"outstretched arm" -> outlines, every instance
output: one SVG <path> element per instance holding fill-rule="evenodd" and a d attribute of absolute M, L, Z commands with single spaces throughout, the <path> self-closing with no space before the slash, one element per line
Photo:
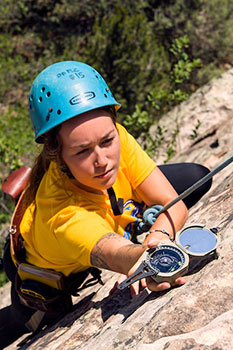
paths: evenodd
<path fill-rule="evenodd" d="M 129 275 L 135 271 L 142 260 L 142 255 L 147 248 L 156 246 L 159 241 L 168 240 L 168 236 L 159 231 L 148 235 L 143 245 L 135 244 L 115 233 L 110 233 L 102 237 L 96 244 L 91 253 L 91 261 L 94 266 L 107 269 L 118 272 L 122 274 Z M 157 166 L 152 173 L 137 187 L 136 191 L 139 197 L 149 206 L 156 204 L 164 206 L 176 197 L 177 193 Z M 174 237 L 176 232 L 183 226 L 188 216 L 188 211 L 184 203 L 180 201 L 164 213 L 159 216 L 153 225 L 151 229 L 164 230 Z M 149 289 L 153 291 L 159 291 L 170 287 L 170 284 L 166 282 L 158 284 L 156 284 L 153 279 L 149 278 L 141 283 L 143 287 L 148 286 Z M 138 282 L 130 287 L 136 290 L 134 294 L 138 294 L 139 287 L 139 283 Z M 185 283 L 184 278 L 178 278 L 174 284 L 181 284 Z"/>
<path fill-rule="evenodd" d="M 91 255 L 91 263 L 95 266 L 101 268 L 106 269 L 124 274 L 127 274 L 130 269 L 137 261 L 146 249 L 147 247 L 143 245 L 133 243 L 127 239 L 115 233 L 109 233 L 101 238 L 96 244 L 93 249 Z"/>
<path fill-rule="evenodd" d="M 91 262 L 94 266 L 114 271 L 126 275 L 130 275 L 136 270 L 143 259 L 142 256 L 146 249 L 152 247 L 156 246 L 159 241 L 152 239 L 145 245 L 135 244 L 126 239 L 118 234 L 114 233 L 109 233 L 101 238 L 96 244 L 93 249 L 91 255 Z M 172 287 L 169 283 L 165 282 L 158 284 L 150 277 L 145 280 L 140 281 L 143 288 L 148 287 L 152 291 L 159 291 Z M 134 293 L 131 293 L 135 295 L 139 293 L 139 281 L 131 285 L 131 290 Z M 179 278 L 175 281 L 174 285 L 186 283 L 183 278 Z"/>

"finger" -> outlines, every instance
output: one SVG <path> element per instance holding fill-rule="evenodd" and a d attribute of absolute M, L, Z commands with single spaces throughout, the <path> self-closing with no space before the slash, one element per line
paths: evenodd
<path fill-rule="evenodd" d="M 141 281 L 141 285 L 142 289 L 148 288 L 147 287 L 146 279 L 144 278 L 142 279 L 141 279 L 140 283 Z"/>
<path fill-rule="evenodd" d="M 127 275 L 123 274 L 120 274 L 117 280 L 118 284 L 119 284 L 127 278 Z"/>
<path fill-rule="evenodd" d="M 116 288 L 117 290 L 118 282 L 116 281 L 113 287 L 110 289 L 109 294 L 110 295 L 111 295 L 115 292 Z"/>
<path fill-rule="evenodd" d="M 109 295 L 112 295 L 115 291 L 120 283 L 125 280 L 126 276 L 127 275 L 121 274 L 120 274 L 117 280 L 114 285 L 109 292 Z"/>
<path fill-rule="evenodd" d="M 130 290 L 131 298 L 133 298 L 139 294 L 139 286 L 140 282 L 138 281 L 134 283 L 130 286 Z"/>
<path fill-rule="evenodd" d="M 186 282 L 185 278 L 181 277 L 178 277 L 172 284 L 172 286 L 184 285 Z"/>
<path fill-rule="evenodd" d="M 160 242 L 158 239 L 153 238 L 149 238 L 146 244 L 148 248 L 152 248 L 157 246 Z"/>
<path fill-rule="evenodd" d="M 148 289 L 152 291 L 161 291 L 171 288 L 171 287 L 170 283 L 166 282 L 160 283 L 156 283 L 152 278 L 148 277 L 146 280 L 147 286 Z"/>
<path fill-rule="evenodd" d="M 142 279 L 133 285 L 130 286 L 132 286 L 131 291 L 131 296 L 132 298 L 139 294 L 140 294 L 140 293 L 143 289 L 147 288 L 147 286 L 146 279 L 144 278 Z"/>

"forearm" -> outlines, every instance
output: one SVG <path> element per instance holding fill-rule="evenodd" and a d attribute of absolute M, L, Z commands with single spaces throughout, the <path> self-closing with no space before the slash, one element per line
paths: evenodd
<path fill-rule="evenodd" d="M 168 181 L 161 171 L 156 167 L 152 173 L 145 179 L 143 183 L 138 186 L 136 190 L 138 196 L 146 203 L 148 207 L 150 207 L 156 204 L 162 205 L 164 207 L 174 199 L 178 196 L 175 190 Z M 174 237 L 176 232 L 181 229 L 187 219 L 188 215 L 188 211 L 185 205 L 182 201 L 180 201 L 174 205 L 167 211 L 159 216 L 156 220 L 151 229 L 162 229 L 168 232 Z M 152 236 L 161 240 L 167 236 L 156 231 Z"/>
<path fill-rule="evenodd" d="M 145 245 L 135 244 L 116 233 L 109 233 L 101 238 L 97 243 L 93 249 L 91 255 L 91 261 L 92 265 L 101 268 L 106 269 L 124 274 L 127 274 L 131 268 L 137 261 L 146 249 Z"/>
<path fill-rule="evenodd" d="M 150 231 L 155 230 L 164 230 L 169 233 L 170 236 L 174 238 L 177 231 L 178 231 L 182 228 L 186 221 L 188 217 L 188 211 L 182 200 L 175 205 L 169 209 L 169 210 L 162 214 L 157 218 L 155 222 L 150 229 Z M 146 242 L 153 237 L 154 238 L 161 240 L 165 239 L 169 239 L 169 237 L 165 234 L 159 231 L 155 232 L 153 232 L 146 238 Z"/>

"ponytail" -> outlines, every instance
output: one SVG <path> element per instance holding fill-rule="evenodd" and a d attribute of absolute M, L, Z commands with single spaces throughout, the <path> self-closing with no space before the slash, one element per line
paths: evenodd
<path fill-rule="evenodd" d="M 29 179 L 27 188 L 25 192 L 24 199 L 24 204 L 27 208 L 35 199 L 37 191 L 39 187 L 41 181 L 45 173 L 48 171 L 51 161 L 54 161 L 59 164 L 63 165 L 61 154 L 62 147 L 61 146 L 61 142 L 59 134 L 59 130 L 61 126 L 59 125 L 44 135 L 44 143 L 42 151 L 39 155 L 35 160 Z"/>

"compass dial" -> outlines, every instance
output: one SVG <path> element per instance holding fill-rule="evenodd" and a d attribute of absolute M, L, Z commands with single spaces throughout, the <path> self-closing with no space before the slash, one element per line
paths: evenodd
<path fill-rule="evenodd" d="M 178 270 L 184 265 L 185 261 L 185 257 L 181 250 L 173 246 L 168 245 L 164 245 L 162 246 L 157 248 L 154 253 L 150 256 L 149 263 L 151 267 L 160 273 L 170 273 L 174 272 Z"/>

